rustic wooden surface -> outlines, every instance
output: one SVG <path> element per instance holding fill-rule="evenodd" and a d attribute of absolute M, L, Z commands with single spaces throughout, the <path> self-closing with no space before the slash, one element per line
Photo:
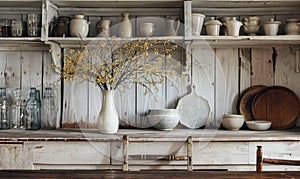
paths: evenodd
<path fill-rule="evenodd" d="M 300 134 L 299 136 L 300 129 L 296 128 L 295 129 L 285 130 L 252 131 L 248 130 L 231 131 L 227 130 L 203 129 L 196 130 L 186 129 L 177 129 L 170 131 L 144 130 L 130 129 L 120 129 L 117 134 L 100 134 L 97 129 L 87 129 L 83 130 L 77 129 L 45 130 L 32 131 L 16 130 L 2 130 L 0 133 L 0 142 L 11 142 L 34 141 L 122 141 L 123 135 L 128 135 L 130 141 L 165 141 L 174 142 L 176 141 L 181 142 L 187 140 L 188 136 L 192 136 L 194 141 L 212 141 L 216 142 L 229 141 L 227 142 L 234 141 L 296 141 L 300 140 Z"/>
<path fill-rule="evenodd" d="M 14 178 L 18 179 L 25 178 L 38 178 L 45 179 L 63 178 L 67 179 L 80 178 L 116 178 L 133 179 L 140 178 L 144 179 L 149 178 L 155 178 L 160 179 L 168 178 L 172 179 L 187 178 L 191 179 L 202 178 L 230 179 L 264 179 L 287 178 L 294 179 L 300 177 L 300 172 L 265 172 L 258 174 L 255 172 L 237 172 L 215 171 L 196 171 L 192 172 L 182 171 L 146 171 L 132 172 L 112 171 L 90 170 L 75 170 L 77 171 L 69 170 L 61 170 L 63 171 L 55 170 L 48 170 L 44 171 L 42 170 L 40 171 L 0 171 L 0 176 L 4 178 Z"/>

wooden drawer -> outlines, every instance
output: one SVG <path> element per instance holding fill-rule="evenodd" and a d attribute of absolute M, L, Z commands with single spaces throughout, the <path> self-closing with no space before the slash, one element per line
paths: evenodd
<path fill-rule="evenodd" d="M 72 164 L 76 165 L 81 164 L 110 164 L 110 143 L 106 142 L 37 142 L 33 144 L 33 164 Z"/>

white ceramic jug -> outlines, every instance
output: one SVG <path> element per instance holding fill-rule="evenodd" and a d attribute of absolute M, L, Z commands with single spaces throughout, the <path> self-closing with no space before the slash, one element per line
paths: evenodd
<path fill-rule="evenodd" d="M 122 37 L 132 37 L 132 24 L 129 18 L 129 13 L 122 13 L 121 16 L 122 16 L 121 23 L 119 25 L 119 36 Z"/>
<path fill-rule="evenodd" d="M 241 21 L 240 23 L 240 21 L 236 20 L 236 17 L 232 17 L 231 19 L 224 23 L 224 24 L 227 28 L 228 35 L 231 36 L 239 36 L 239 31 L 241 26 L 243 25 Z"/>
<path fill-rule="evenodd" d="M 107 19 L 102 19 L 98 22 L 97 26 L 97 30 L 100 37 L 109 37 L 110 35 L 110 28 L 111 20 Z"/>
<path fill-rule="evenodd" d="M 166 35 L 169 36 L 177 36 L 180 25 L 180 20 L 178 19 L 167 19 L 166 31 Z M 178 21 L 177 22 L 177 23 L 174 22 Z"/>
<path fill-rule="evenodd" d="M 79 37 L 83 38 L 87 37 L 89 30 L 89 26 L 90 22 L 88 22 L 85 18 L 84 20 L 84 15 L 76 15 L 73 17 L 75 18 L 71 20 L 70 25 L 70 32 L 71 36 L 75 37 Z"/>

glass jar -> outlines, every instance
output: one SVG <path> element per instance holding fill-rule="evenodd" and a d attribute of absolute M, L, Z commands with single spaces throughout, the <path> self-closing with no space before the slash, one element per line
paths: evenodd
<path fill-rule="evenodd" d="M 38 14 L 28 14 L 27 17 L 27 32 L 28 36 L 32 37 L 36 37 L 40 36 L 41 27 L 40 23 L 40 19 Z"/>
<path fill-rule="evenodd" d="M 10 129 L 11 127 L 11 110 L 10 105 L 6 96 L 6 89 L 4 88 L 0 88 L 0 129 Z"/>
<path fill-rule="evenodd" d="M 11 25 L 11 33 L 13 37 L 21 37 L 23 36 L 25 32 L 25 28 L 24 28 L 25 26 L 23 21 L 19 20 L 12 20 Z"/>
<path fill-rule="evenodd" d="M 61 16 L 60 18 L 59 16 L 56 24 L 56 32 L 57 30 L 56 35 L 59 37 L 66 37 L 70 36 L 69 33 L 69 25 L 71 18 L 66 16 Z"/>
<path fill-rule="evenodd" d="M 11 20 L 7 19 L 5 19 L 4 21 L 3 19 L 2 28 L 1 26 L 2 32 L 2 36 L 5 37 L 11 37 L 12 36 L 11 33 Z"/>
<path fill-rule="evenodd" d="M 55 129 L 56 127 L 57 109 L 56 104 L 56 99 L 54 94 L 54 90 L 52 88 L 46 87 L 45 90 L 43 98 L 42 109 L 42 128 L 45 129 Z"/>
<path fill-rule="evenodd" d="M 12 106 L 12 128 L 15 129 L 23 129 L 24 127 L 24 118 L 23 114 L 24 110 L 24 105 L 22 101 L 22 94 L 20 89 L 17 89 L 15 90 L 14 91 L 15 102 Z"/>
<path fill-rule="evenodd" d="M 25 129 L 30 130 L 37 130 L 41 128 L 41 104 L 39 100 L 37 99 L 37 95 L 39 94 L 36 89 L 37 88 L 31 88 L 30 91 L 30 97 L 26 104 L 25 111 Z"/>

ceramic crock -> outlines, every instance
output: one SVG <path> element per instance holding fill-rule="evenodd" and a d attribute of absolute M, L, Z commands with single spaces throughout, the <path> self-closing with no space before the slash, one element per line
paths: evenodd
<path fill-rule="evenodd" d="M 275 21 L 272 17 L 270 20 L 265 22 L 263 26 L 265 35 L 272 36 L 276 36 L 278 32 L 279 25 L 282 23 L 278 21 Z"/>
<path fill-rule="evenodd" d="M 300 20 L 298 19 L 289 19 L 286 21 L 285 30 L 286 34 L 289 35 L 297 35 L 299 34 L 300 26 Z"/>
<path fill-rule="evenodd" d="M 70 25 L 70 35 L 74 37 L 79 37 L 83 38 L 87 37 L 87 36 L 89 32 L 89 26 L 90 22 L 88 22 L 85 18 L 84 20 L 84 15 L 76 15 L 75 14 L 74 19 L 71 20 Z"/>
<path fill-rule="evenodd" d="M 214 16 L 213 18 L 212 16 L 209 21 L 205 22 L 204 24 L 206 28 L 206 31 L 207 35 L 215 36 L 219 36 L 220 31 L 220 27 L 222 24 L 219 20 L 215 20 Z"/>

